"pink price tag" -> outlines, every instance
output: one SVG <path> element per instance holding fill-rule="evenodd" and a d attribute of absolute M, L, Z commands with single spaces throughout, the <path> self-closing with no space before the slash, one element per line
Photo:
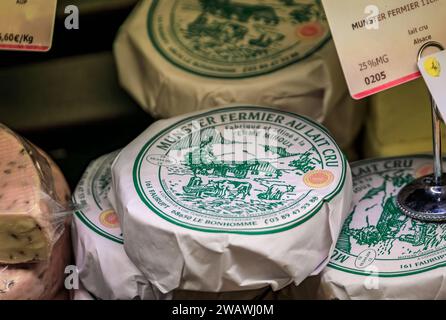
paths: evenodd
<path fill-rule="evenodd" d="M 345 76 L 351 95 L 355 99 L 361 99 L 420 77 L 420 73 L 417 66 L 418 51 L 424 43 L 433 40 L 442 43 L 446 43 L 445 21 L 446 13 L 446 1 L 441 0 L 322 0 Z"/>

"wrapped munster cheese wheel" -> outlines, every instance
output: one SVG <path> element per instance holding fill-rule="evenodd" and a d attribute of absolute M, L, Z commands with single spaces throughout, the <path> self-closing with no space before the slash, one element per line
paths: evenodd
<path fill-rule="evenodd" d="M 321 2 L 316 0 L 143 0 L 121 29 L 115 42 L 115 54 L 121 83 L 146 110 L 156 117 L 169 117 L 203 109 L 237 103 L 265 105 L 305 115 L 323 123 L 333 134 L 342 148 L 348 148 L 353 141 L 361 125 L 361 108 L 357 108 L 349 96 Z"/>
<path fill-rule="evenodd" d="M 107 300 L 122 299 L 128 300 L 133 299 L 161 299 L 162 295 L 152 289 L 152 287 L 126 255 L 123 245 L 123 237 L 118 219 L 107 198 L 110 189 L 111 175 L 111 165 L 118 153 L 118 151 L 104 156 L 92 162 L 87 169 L 77 187 L 73 196 L 75 203 L 81 208 L 75 214 L 72 226 L 72 238 L 76 261 L 76 265 L 78 269 L 81 282 L 87 291 L 98 298 Z"/>
<path fill-rule="evenodd" d="M 271 289 L 276 291 L 292 283 L 298 284 L 309 275 L 318 272 L 327 262 L 351 204 L 351 176 L 349 167 L 341 151 L 326 130 L 306 118 L 294 114 L 256 106 L 232 106 L 156 122 L 120 152 L 112 167 L 113 183 L 110 198 L 120 218 L 126 251 L 130 258 L 152 284 L 165 293 L 175 290 L 221 293 Z"/>
<path fill-rule="evenodd" d="M 352 165 L 354 191 L 352 212 L 345 223 L 328 267 L 322 272 L 319 287 L 319 297 L 327 299 L 446 299 L 445 273 L 446 259 L 446 225 L 416 221 L 404 215 L 397 206 L 395 200 L 400 189 L 413 180 L 432 172 L 432 157 L 417 156 L 413 157 L 392 158 L 360 162 Z"/>

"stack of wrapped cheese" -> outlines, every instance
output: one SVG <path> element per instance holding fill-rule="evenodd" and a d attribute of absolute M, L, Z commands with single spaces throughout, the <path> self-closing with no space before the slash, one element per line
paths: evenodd
<path fill-rule="evenodd" d="M 66 226 L 69 220 L 68 202 L 70 198 L 70 192 L 62 174 L 56 165 L 40 150 L 4 126 L 0 125 L 0 207 L 0 300 L 21 300 L 54 299 L 67 298 L 67 293 L 64 289 L 65 267 L 70 264 L 71 253 L 70 248 L 69 230 Z"/>
<path fill-rule="evenodd" d="M 171 117 L 194 111 L 236 103 L 263 105 L 306 115 L 323 124 L 330 130 L 343 150 L 350 151 L 362 123 L 362 111 L 349 96 L 322 5 L 320 0 L 300 0 L 288 1 L 266 0 L 143 0 L 122 27 L 115 42 L 115 54 L 121 83 L 144 109 L 156 117 Z"/>
<path fill-rule="evenodd" d="M 263 107 L 241 105 L 214 109 L 157 122 L 151 126 L 117 155 L 111 154 L 93 162 L 76 190 L 75 200 L 83 209 L 77 213 L 74 225 L 75 235 L 73 240 L 82 283 L 88 291 L 99 298 L 148 299 L 270 299 L 272 291 L 277 291 L 292 283 L 297 285 L 311 274 L 317 274 L 327 264 L 342 226 L 350 207 L 352 191 L 350 169 L 341 151 L 327 131 L 312 121 L 294 114 Z"/>
<path fill-rule="evenodd" d="M 92 162 L 86 170 L 73 195 L 73 200 L 79 208 L 75 214 L 72 226 L 72 238 L 76 262 L 82 287 L 75 295 L 75 299 L 83 300 L 90 294 L 98 299 L 108 300 L 113 299 L 129 300 L 134 299 L 160 299 L 165 298 L 152 287 L 126 255 L 123 245 L 123 237 L 118 219 L 107 198 L 111 185 L 111 165 L 119 152 L 115 152 L 104 156 Z"/>

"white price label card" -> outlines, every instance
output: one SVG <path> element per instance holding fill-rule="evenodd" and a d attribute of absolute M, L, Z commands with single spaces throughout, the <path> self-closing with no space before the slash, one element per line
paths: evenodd
<path fill-rule="evenodd" d="M 0 50 L 37 51 L 45 52 L 51 49 L 55 19 L 56 12 L 57 0 L 0 0 Z"/>
<path fill-rule="evenodd" d="M 322 0 L 342 66 L 352 97 L 356 99 L 361 99 L 420 77 L 420 73 L 417 66 L 417 58 L 420 47 L 425 43 L 432 40 L 446 44 L 446 0 Z"/>
<path fill-rule="evenodd" d="M 446 51 L 443 51 L 424 57 L 419 61 L 418 66 L 425 81 L 436 103 L 441 114 L 443 119 L 446 119 Z"/>

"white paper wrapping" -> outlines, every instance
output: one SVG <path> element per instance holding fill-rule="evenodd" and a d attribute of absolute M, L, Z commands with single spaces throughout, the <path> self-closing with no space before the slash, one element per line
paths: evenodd
<path fill-rule="evenodd" d="M 96 300 L 83 286 L 80 282 L 79 284 L 79 288 L 71 292 L 71 300 L 75 300 L 90 301 Z"/>
<path fill-rule="evenodd" d="M 432 157 L 414 156 L 412 157 L 390 158 L 359 162 L 352 165 L 354 195 L 352 213 L 346 221 L 329 265 L 321 274 L 318 297 L 327 299 L 446 299 L 445 267 L 446 263 L 446 225 L 426 223 L 413 220 L 403 215 L 396 205 L 395 198 L 400 189 L 414 179 L 432 173 Z"/>
<path fill-rule="evenodd" d="M 162 299 L 163 295 L 154 289 L 129 259 L 125 253 L 123 245 L 123 239 L 118 218 L 107 199 L 107 195 L 110 189 L 111 175 L 110 166 L 119 152 L 115 152 L 104 156 L 92 162 L 87 169 L 77 187 L 73 196 L 73 200 L 81 208 L 75 214 L 72 226 L 72 238 L 77 266 L 80 279 L 85 289 L 99 299 L 109 300 L 122 299 L 120 300 L 139 299 L 149 300 L 156 299 Z"/>
<path fill-rule="evenodd" d="M 348 164 L 331 136 L 322 128 L 310 120 L 294 114 L 256 106 L 232 106 L 157 122 L 150 127 L 120 153 L 112 167 L 113 185 L 110 199 L 119 216 L 123 230 L 126 253 L 151 283 L 164 293 L 177 289 L 217 293 L 268 288 L 278 290 L 292 283 L 298 284 L 312 273 L 318 273 L 328 261 L 341 227 L 351 205 L 351 176 Z"/>
<path fill-rule="evenodd" d="M 265 105 L 306 115 L 324 124 L 333 134 L 342 148 L 350 147 L 361 127 L 363 108 L 357 107 L 348 94 L 346 85 L 320 0 L 296 0 L 292 1 L 270 0 L 216 0 L 143 0 L 121 28 L 115 43 L 115 53 L 121 84 L 145 110 L 157 117 L 171 117 L 194 111 L 236 103 Z"/>

